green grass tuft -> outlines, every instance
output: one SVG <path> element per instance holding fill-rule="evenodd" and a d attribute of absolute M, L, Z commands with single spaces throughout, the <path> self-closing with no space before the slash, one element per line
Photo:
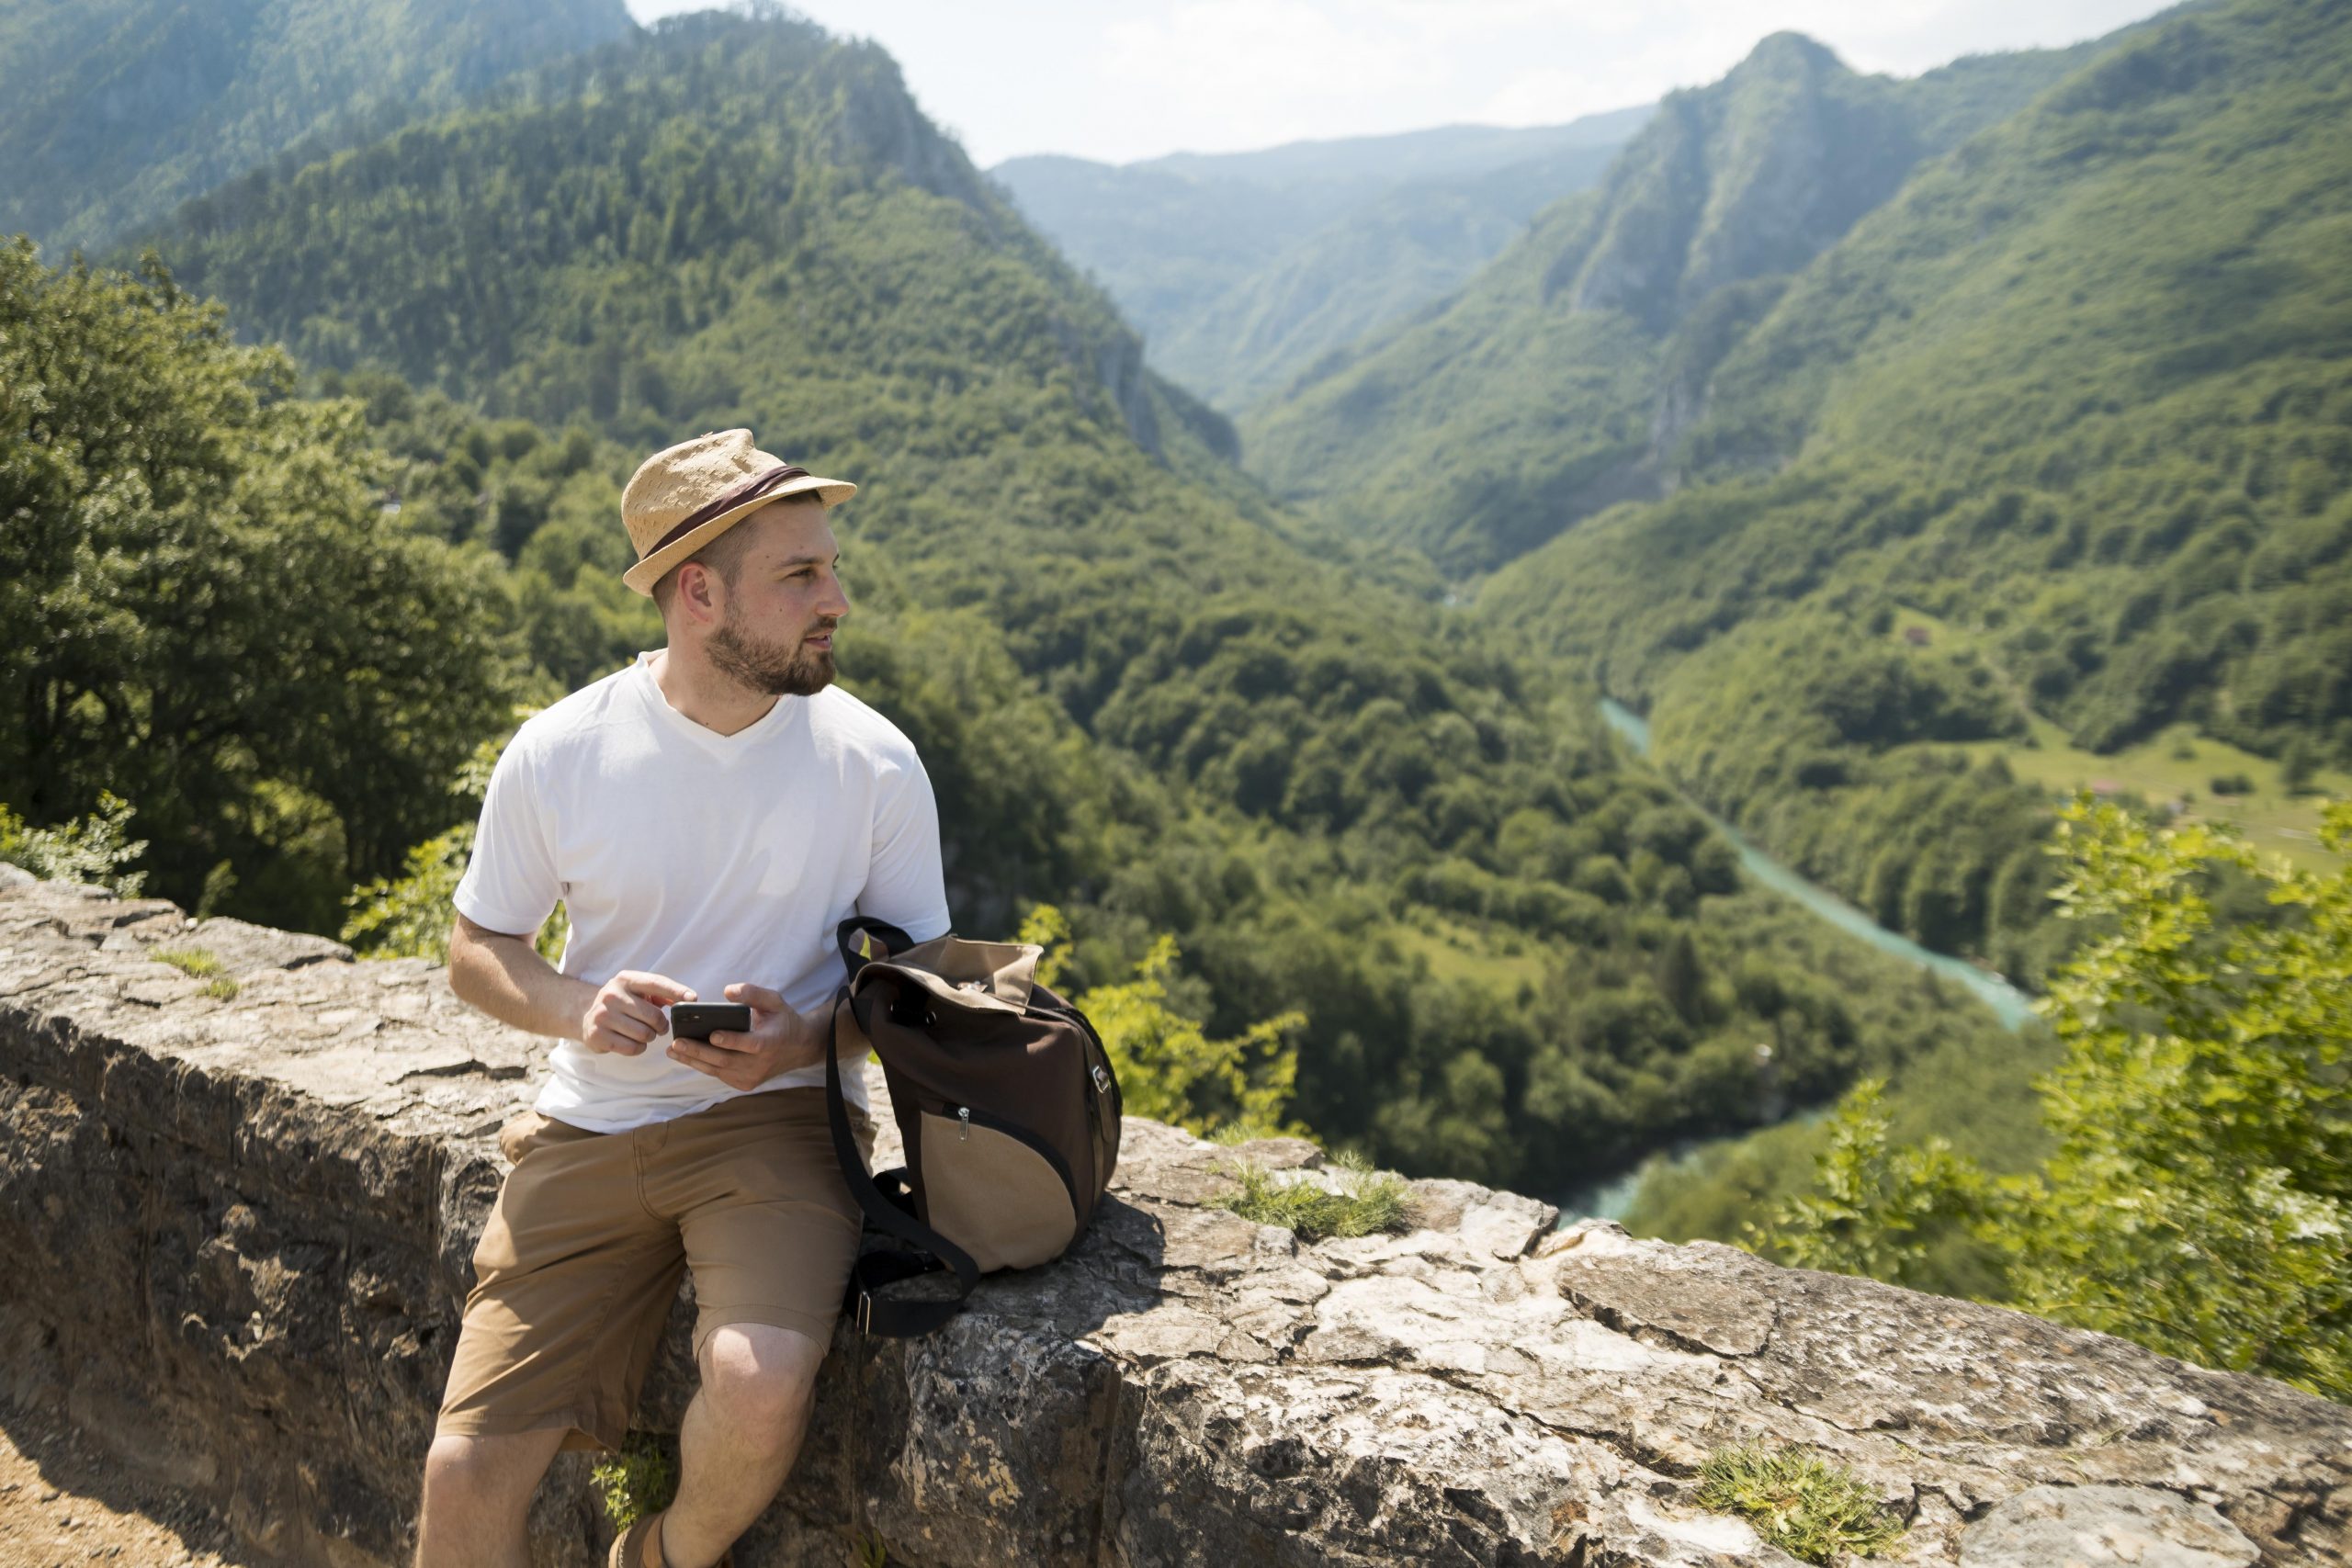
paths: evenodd
<path fill-rule="evenodd" d="M 1345 1237 L 1410 1229 L 1413 1210 L 1407 1182 L 1394 1173 L 1374 1170 L 1360 1155 L 1346 1152 L 1333 1158 L 1342 1190 L 1335 1193 L 1308 1179 L 1287 1178 L 1245 1160 L 1231 1167 L 1239 1187 L 1210 1199 L 1211 1206 L 1226 1209 L 1258 1223 L 1290 1228 L 1303 1241 L 1311 1242 L 1332 1236 Z"/>
<path fill-rule="evenodd" d="M 625 1530 L 640 1517 L 658 1512 L 673 1501 L 678 1483 L 678 1462 L 669 1442 L 654 1433 L 631 1431 L 618 1452 L 601 1460 L 592 1468 L 591 1478 L 601 1493 L 605 1511 L 616 1532 Z"/>
<path fill-rule="evenodd" d="M 201 989 L 204 995 L 220 1000 L 233 999 L 241 991 L 240 982 L 226 973 L 226 964 L 216 955 L 201 948 L 152 950 L 148 956 L 153 960 L 169 964 L 193 978 L 208 981 Z"/>
<path fill-rule="evenodd" d="M 1759 1444 L 1718 1450 L 1702 1466 L 1697 1502 L 1702 1508 L 1747 1517 L 1766 1542 L 1804 1562 L 1826 1565 L 1841 1551 L 1863 1558 L 1878 1555 L 1902 1539 L 1905 1527 L 1885 1512 L 1875 1495 L 1853 1473 L 1792 1444 L 1770 1450 Z"/>

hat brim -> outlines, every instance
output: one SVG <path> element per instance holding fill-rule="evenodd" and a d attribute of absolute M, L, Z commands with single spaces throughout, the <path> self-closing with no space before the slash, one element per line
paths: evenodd
<path fill-rule="evenodd" d="M 811 475 L 791 479 L 769 493 L 755 498 L 713 518 L 631 567 L 621 577 L 625 584 L 640 594 L 650 597 L 654 584 L 673 568 L 751 513 L 776 502 L 815 491 L 821 504 L 829 509 L 847 500 L 856 492 L 857 485 Z"/>

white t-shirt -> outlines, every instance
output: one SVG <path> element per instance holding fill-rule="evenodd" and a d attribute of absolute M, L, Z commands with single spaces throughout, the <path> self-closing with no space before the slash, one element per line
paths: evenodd
<path fill-rule="evenodd" d="M 691 987 L 703 1003 L 723 1002 L 730 982 L 764 985 L 804 1013 L 828 1007 L 843 977 L 834 928 L 854 913 L 881 919 L 923 942 L 949 931 L 934 795 L 912 744 L 890 721 L 836 686 L 809 696 L 780 696 L 766 716 L 725 737 L 671 707 L 643 652 L 633 665 L 572 694 L 527 719 L 496 761 L 471 856 L 452 901 L 466 918 L 499 933 L 534 933 L 561 897 L 571 923 L 560 972 L 600 985 L 623 969 L 659 973 Z M 622 1131 L 707 1109 L 741 1092 L 667 1055 L 667 1030 L 638 1056 L 594 1053 L 574 1041 L 559 1042 L 536 1108 L 551 1118 L 599 1132 Z M 778 1076 L 760 1090 L 824 1083 L 822 1063 Z M 863 1074 L 843 1062 L 846 1097 L 865 1105 Z"/>

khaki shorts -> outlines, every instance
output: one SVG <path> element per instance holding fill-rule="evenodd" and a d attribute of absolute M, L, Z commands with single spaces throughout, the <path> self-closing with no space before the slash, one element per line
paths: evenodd
<path fill-rule="evenodd" d="M 840 1173 L 821 1088 L 801 1087 L 741 1095 L 699 1112 L 623 1133 L 597 1134 L 527 1111 L 502 1128 L 499 1144 L 513 1164 L 473 1257 L 477 1283 L 468 1297 L 436 1434 L 506 1434 L 565 1427 L 564 1449 L 619 1448 L 685 1270 L 692 1269 L 698 1313 L 692 1343 L 697 1358 L 709 1333 L 725 1325 L 759 1324 L 797 1330 L 822 1347 L 830 1343 L 864 1220 Z M 870 1163 L 874 1126 L 854 1104 L 849 1112 L 862 1156 Z"/>

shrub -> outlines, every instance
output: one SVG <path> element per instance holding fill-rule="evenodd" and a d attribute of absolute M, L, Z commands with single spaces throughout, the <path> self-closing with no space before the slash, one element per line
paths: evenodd
<path fill-rule="evenodd" d="M 121 872 L 116 868 L 138 857 L 147 847 L 147 840 L 127 840 L 126 829 L 135 808 L 108 791 L 99 791 L 97 812 L 49 828 L 36 828 L 0 804 L 0 860 L 12 863 L 45 880 L 60 880 L 104 886 L 120 897 L 137 897 L 144 883 L 145 872 Z"/>
<path fill-rule="evenodd" d="M 1413 1208 L 1407 1182 L 1396 1173 L 1374 1170 L 1361 1156 L 1346 1152 L 1334 1158 L 1341 1190 L 1334 1192 L 1304 1175 L 1283 1176 L 1244 1159 L 1230 1168 L 1240 1184 L 1236 1190 L 1212 1197 L 1210 1203 L 1256 1222 L 1291 1229 L 1302 1242 L 1410 1229 Z"/>
<path fill-rule="evenodd" d="M 1768 1543 L 1809 1563 L 1828 1564 L 1841 1552 L 1862 1558 L 1879 1555 L 1901 1539 L 1905 1529 L 1883 1509 L 1876 1495 L 1853 1473 L 1794 1445 L 1770 1450 L 1759 1444 L 1720 1450 L 1702 1464 L 1698 1506 L 1747 1517 Z"/>

